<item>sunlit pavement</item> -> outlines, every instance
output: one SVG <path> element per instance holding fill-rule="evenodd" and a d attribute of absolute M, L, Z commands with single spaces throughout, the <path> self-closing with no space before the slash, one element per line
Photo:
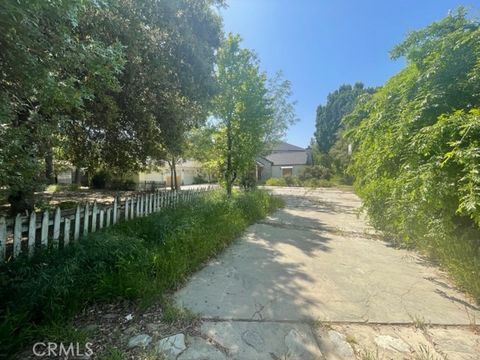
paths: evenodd
<path fill-rule="evenodd" d="M 396 249 L 385 242 L 367 223 L 359 210 L 361 202 L 352 192 L 337 189 L 269 188 L 272 192 L 285 198 L 287 206 L 261 222 L 250 227 L 240 239 L 191 278 L 187 285 L 176 294 L 177 303 L 200 315 L 203 320 L 201 334 L 210 341 L 218 358 L 247 359 L 363 359 L 370 355 L 388 359 L 409 359 L 422 356 L 426 359 L 480 359 L 480 338 L 475 332 L 475 321 L 480 322 L 480 310 L 452 285 L 442 273 L 414 252 Z M 195 339 L 186 339 L 192 343 L 189 353 L 194 353 Z"/>

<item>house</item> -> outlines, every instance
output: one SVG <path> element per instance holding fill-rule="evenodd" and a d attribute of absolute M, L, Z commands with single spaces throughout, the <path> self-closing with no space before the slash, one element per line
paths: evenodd
<path fill-rule="evenodd" d="M 266 155 L 257 157 L 256 162 L 256 170 L 257 180 L 266 180 L 273 177 L 277 178 L 291 176 L 298 176 L 308 166 L 313 165 L 313 160 L 312 153 L 310 148 L 305 149 L 285 142 L 280 142 Z"/>
<path fill-rule="evenodd" d="M 202 178 L 208 180 L 208 177 L 202 169 L 202 165 L 198 161 L 186 159 L 188 160 L 180 160 L 176 165 L 177 183 L 181 185 L 190 185 L 195 183 L 197 179 Z M 166 162 L 163 166 L 150 171 L 140 172 L 133 176 L 133 181 L 139 185 L 139 187 L 148 187 L 148 185 L 155 185 L 162 184 L 168 186 L 170 186 L 172 179 L 169 165 Z"/>

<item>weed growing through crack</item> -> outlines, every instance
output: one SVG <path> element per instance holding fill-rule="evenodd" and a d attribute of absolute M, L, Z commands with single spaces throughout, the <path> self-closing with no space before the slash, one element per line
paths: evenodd
<path fill-rule="evenodd" d="M 358 343 L 354 336 L 349 334 L 346 337 L 346 342 L 350 344 L 353 347 L 358 344 Z"/>
<path fill-rule="evenodd" d="M 410 316 L 410 317 L 413 323 L 414 327 L 422 331 L 426 331 L 428 328 L 429 324 L 425 319 L 424 317 L 417 315 Z"/>
<path fill-rule="evenodd" d="M 380 360 L 379 354 L 377 348 L 375 351 L 367 349 L 362 349 L 359 353 L 359 359 L 362 360 Z"/>
<path fill-rule="evenodd" d="M 314 320 L 312 320 L 310 324 L 313 328 L 318 330 L 321 329 L 327 330 L 331 330 L 333 329 L 331 324 L 329 321 L 318 319 Z"/>
<path fill-rule="evenodd" d="M 414 360 L 442 360 L 445 358 L 440 357 L 430 351 L 432 350 L 427 346 L 422 344 L 421 346 L 420 344 L 418 351 L 415 352 L 415 355 Z"/>
<path fill-rule="evenodd" d="M 199 320 L 199 316 L 194 313 L 188 309 L 175 305 L 171 300 L 167 300 L 163 302 L 163 311 L 162 318 L 165 322 L 170 323 L 178 322 L 187 323 L 193 323 Z"/>

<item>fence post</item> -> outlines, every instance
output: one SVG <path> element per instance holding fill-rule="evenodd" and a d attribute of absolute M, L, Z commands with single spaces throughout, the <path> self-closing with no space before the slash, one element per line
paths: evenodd
<path fill-rule="evenodd" d="M 134 217 L 134 201 L 135 197 L 133 195 L 132 198 L 130 200 L 130 219 L 133 219 Z"/>
<path fill-rule="evenodd" d="M 6 240 L 6 221 L 4 217 L 0 217 L 0 263 L 4 262 L 5 258 Z"/>
<path fill-rule="evenodd" d="M 56 249 L 57 248 L 59 244 L 60 230 L 61 214 L 61 211 L 59 207 L 57 207 L 55 211 L 54 219 L 53 236 L 53 245 Z"/>
<path fill-rule="evenodd" d="M 129 197 L 126 197 L 125 200 L 125 210 L 124 219 L 127 220 L 129 219 Z"/>
<path fill-rule="evenodd" d="M 71 223 L 70 219 L 66 217 L 64 220 L 64 229 L 63 246 L 64 248 L 69 244 L 70 240 L 70 227 Z"/>
<path fill-rule="evenodd" d="M 75 211 L 74 236 L 74 241 L 76 241 L 79 239 L 80 233 L 80 205 L 77 205 L 76 212 Z"/>
<path fill-rule="evenodd" d="M 140 194 L 139 196 L 140 206 L 140 211 L 139 216 L 142 217 L 144 213 L 144 194 Z"/>
<path fill-rule="evenodd" d="M 36 215 L 35 211 L 32 211 L 29 218 L 28 242 L 28 254 L 30 257 L 33 256 L 34 252 L 36 235 Z"/>
<path fill-rule="evenodd" d="M 151 193 L 149 197 L 150 197 L 150 202 L 149 200 L 150 208 L 150 213 L 153 213 L 154 211 L 154 193 Z"/>
<path fill-rule="evenodd" d="M 43 246 L 47 246 L 48 244 L 48 240 L 49 220 L 49 214 L 48 210 L 45 210 L 43 214 L 42 220 L 41 231 L 41 245 Z"/>
<path fill-rule="evenodd" d="M 103 226 L 104 222 L 104 211 L 102 208 L 99 213 L 99 229 L 102 229 L 104 225 Z"/>
<path fill-rule="evenodd" d="M 21 249 L 22 231 L 22 219 L 21 214 L 17 214 L 15 219 L 14 228 L 13 249 L 13 257 L 17 257 L 20 253 Z"/>
<path fill-rule="evenodd" d="M 154 203 L 153 210 L 155 213 L 158 209 L 158 190 L 156 189 L 154 193 Z"/>
<path fill-rule="evenodd" d="M 140 195 L 137 195 L 136 198 L 136 216 L 137 218 L 140 217 Z"/>
<path fill-rule="evenodd" d="M 85 237 L 88 233 L 89 223 L 89 204 L 88 202 L 85 206 L 84 213 L 84 221 L 83 234 Z"/>
<path fill-rule="evenodd" d="M 113 219 L 112 223 L 115 224 L 117 223 L 118 219 L 118 200 L 117 196 L 115 196 L 113 206 Z"/>
<path fill-rule="evenodd" d="M 111 214 L 112 210 L 111 208 L 107 208 L 106 213 L 106 227 L 109 227 L 111 224 Z"/>
<path fill-rule="evenodd" d="M 96 200 L 93 205 L 92 214 L 92 221 L 91 232 L 95 232 L 97 227 L 97 216 L 98 208 Z"/>

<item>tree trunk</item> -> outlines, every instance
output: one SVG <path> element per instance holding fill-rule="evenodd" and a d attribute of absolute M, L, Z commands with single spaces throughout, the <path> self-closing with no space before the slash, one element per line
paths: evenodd
<path fill-rule="evenodd" d="M 80 169 L 77 165 L 75 168 L 74 177 L 74 183 L 78 185 L 82 184 L 81 183 L 81 174 Z"/>
<path fill-rule="evenodd" d="M 177 181 L 176 163 L 176 159 L 175 158 L 171 159 L 174 161 L 172 161 L 173 167 L 173 172 L 174 178 L 175 190 L 177 190 L 179 189 L 179 185 Z"/>
<path fill-rule="evenodd" d="M 173 165 L 174 167 L 173 163 L 175 162 L 168 162 L 170 169 L 170 180 L 171 178 L 170 186 L 172 191 L 175 190 L 174 183 L 174 176 Z"/>
<path fill-rule="evenodd" d="M 230 197 L 232 193 L 233 182 L 234 180 L 233 176 L 232 161 L 232 147 L 233 143 L 232 134 L 231 123 L 229 120 L 227 123 L 227 159 L 226 180 L 226 184 L 227 196 Z"/>
<path fill-rule="evenodd" d="M 45 155 L 45 174 L 46 180 L 48 185 L 56 183 L 55 182 L 54 174 L 53 155 L 53 150 L 51 146 L 49 146 L 47 151 Z"/>

